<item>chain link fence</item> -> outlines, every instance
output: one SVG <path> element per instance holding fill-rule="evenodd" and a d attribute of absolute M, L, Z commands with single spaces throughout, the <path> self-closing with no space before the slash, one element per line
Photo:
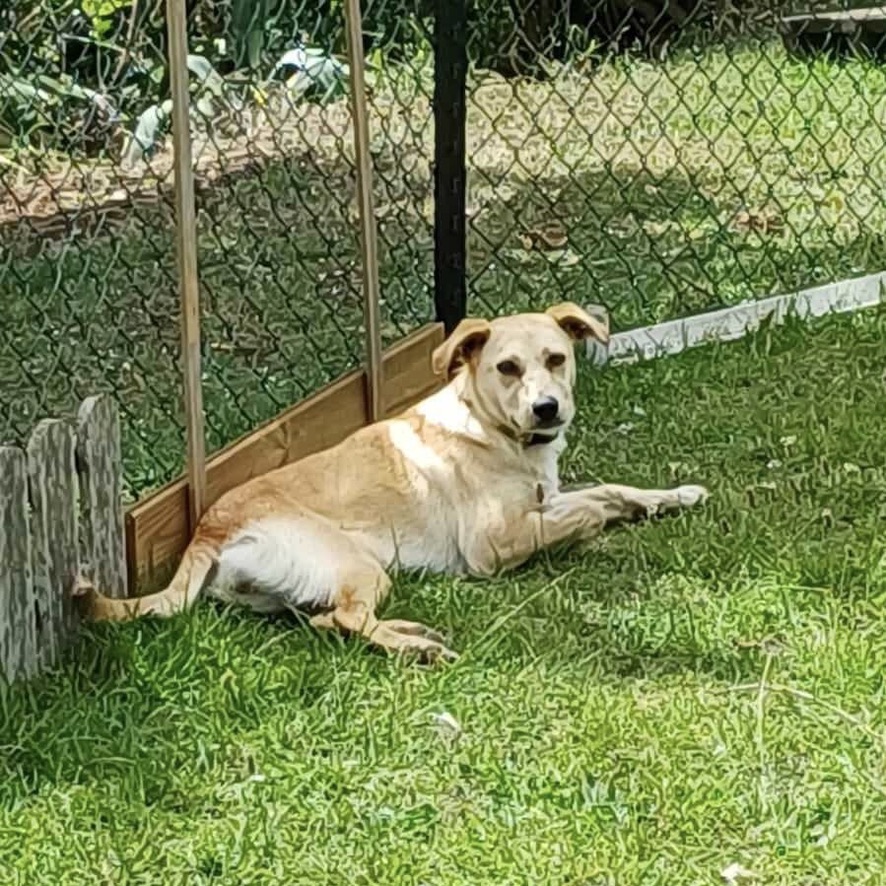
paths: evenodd
<path fill-rule="evenodd" d="M 467 125 L 469 310 L 480 313 L 509 312 L 565 298 L 606 303 L 619 329 L 884 268 L 886 88 L 877 21 L 781 33 L 786 5 L 728 0 L 555 0 L 535 2 L 475 0 L 469 13 Z M 185 452 L 181 392 L 164 7 L 154 0 L 14 0 L 0 11 L 0 429 L 2 441 L 21 441 L 38 418 L 70 410 L 83 395 L 109 389 L 121 403 L 128 495 L 152 489 L 181 472 Z M 342 13 L 339 3 L 188 2 L 202 300 L 204 395 L 209 451 L 217 449 L 363 360 L 361 277 Z M 376 0 L 363 6 L 386 341 L 387 345 L 433 316 L 433 16 L 420 0 Z"/>
<path fill-rule="evenodd" d="M 503 52 L 491 54 L 484 70 L 473 70 L 468 115 L 471 310 L 486 313 L 536 306 L 557 298 L 606 302 L 620 330 L 886 269 L 886 206 L 881 199 L 886 140 L 886 11 L 832 6 L 830 16 L 814 3 L 599 2 L 505 5 L 511 26 L 498 24 Z M 482 49 L 483 24 L 475 23 L 473 57 Z"/>

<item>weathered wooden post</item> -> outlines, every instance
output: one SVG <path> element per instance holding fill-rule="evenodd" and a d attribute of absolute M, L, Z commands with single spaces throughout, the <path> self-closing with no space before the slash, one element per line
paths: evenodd
<path fill-rule="evenodd" d="M 77 433 L 65 420 L 45 420 L 36 427 L 25 450 L 17 447 L 0 447 L 0 680 L 8 682 L 29 677 L 55 665 L 63 648 L 76 634 L 80 624 L 72 592 L 85 566 L 94 585 L 111 596 L 124 596 L 127 590 L 124 526 L 121 502 L 122 472 L 120 432 L 117 404 L 106 395 L 86 399 L 79 409 Z"/>
<path fill-rule="evenodd" d="M 27 473 L 27 459 L 23 450 L 13 447 L 1 447 L 0 452 L 0 671 L 7 682 L 33 674 L 36 658 L 35 624 L 32 615 L 32 583 Z"/>
<path fill-rule="evenodd" d="M 77 632 L 79 621 L 71 595 L 79 570 L 79 534 L 78 489 L 75 455 L 76 442 L 73 430 L 67 423 L 59 420 L 45 420 L 36 427 L 27 446 L 28 472 L 31 507 L 31 561 L 37 642 L 41 666 L 50 667 L 56 663 L 61 650 L 69 638 Z"/>

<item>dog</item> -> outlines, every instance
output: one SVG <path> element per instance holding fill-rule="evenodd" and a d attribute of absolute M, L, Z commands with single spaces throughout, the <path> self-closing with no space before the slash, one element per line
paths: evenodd
<path fill-rule="evenodd" d="M 124 600 L 109 598 L 87 585 L 82 594 L 86 617 L 93 620 L 127 620 L 146 614 L 169 616 L 190 606 L 204 590 L 214 598 L 262 613 L 309 610 L 313 626 L 358 635 L 389 652 L 416 655 L 426 662 L 457 658 L 437 632 L 417 622 L 378 618 L 377 611 L 391 588 L 391 575 L 400 570 L 489 577 L 518 566 L 542 549 L 567 541 L 592 539 L 609 524 L 693 506 L 708 497 L 704 486 L 688 485 L 658 491 L 611 484 L 561 491 L 557 463 L 575 413 L 576 343 L 591 338 L 608 343 L 608 324 L 568 301 L 540 313 L 524 313 L 492 319 L 465 318 L 432 354 L 433 371 L 447 378 L 445 386 L 398 416 L 364 427 L 335 446 L 250 480 L 222 496 L 204 514 L 169 586 L 156 594 Z"/>

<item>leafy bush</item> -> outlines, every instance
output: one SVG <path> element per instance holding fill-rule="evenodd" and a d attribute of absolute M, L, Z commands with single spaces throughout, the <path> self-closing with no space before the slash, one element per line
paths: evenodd
<path fill-rule="evenodd" d="M 241 116 L 250 100 L 266 105 L 268 94 L 276 86 L 284 91 L 286 101 L 309 98 L 320 102 L 336 97 L 344 87 L 348 74 L 348 67 L 315 48 L 298 48 L 285 52 L 274 66 L 263 87 L 257 90 L 250 84 L 223 78 L 204 56 L 188 55 L 188 70 L 196 78 L 193 82 L 194 101 L 191 106 L 192 119 L 198 127 L 206 128 L 223 113 Z M 172 100 L 166 99 L 147 108 L 138 117 L 126 151 L 125 162 L 131 163 L 153 152 L 167 126 L 173 107 Z"/>
<path fill-rule="evenodd" d="M 146 11 L 129 0 L 84 0 L 81 7 L 66 0 L 51 5 L 47 16 L 38 0 L 22 0 L 0 11 L 0 61 L 8 64 L 6 71 L 0 66 L 0 149 L 53 149 L 80 156 L 122 151 L 128 160 L 152 152 L 171 114 L 168 70 L 165 61 L 165 21 L 156 19 L 158 5 Z M 284 35 L 273 16 L 262 19 L 259 40 L 256 19 L 245 17 L 244 10 L 256 5 L 236 2 L 227 4 L 191 3 L 189 9 L 190 45 L 206 51 L 189 56 L 196 123 L 206 126 L 220 113 L 236 112 L 263 93 L 254 86 L 261 67 L 267 65 L 264 48 L 273 44 L 279 60 L 262 83 L 262 89 L 284 88 L 291 99 L 325 100 L 341 89 L 346 73 L 344 66 L 324 51 Z M 221 76 L 236 74 L 234 62 L 245 58 L 252 69 L 243 76 Z M 233 41 L 214 32 L 228 25 L 225 9 L 235 28 Z M 274 0 L 264 2 L 265 12 Z"/>

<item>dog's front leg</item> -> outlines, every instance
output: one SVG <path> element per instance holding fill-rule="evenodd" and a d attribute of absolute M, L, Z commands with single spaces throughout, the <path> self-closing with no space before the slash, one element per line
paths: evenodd
<path fill-rule="evenodd" d="M 589 502 L 595 503 L 601 507 L 607 524 L 618 522 L 638 520 L 670 512 L 684 509 L 704 502 L 708 496 L 708 492 L 704 487 L 695 485 L 685 485 L 669 489 L 644 489 L 616 484 L 603 485 L 586 487 L 576 491 L 584 495 Z"/>
<path fill-rule="evenodd" d="M 610 523 L 638 519 L 691 506 L 705 500 L 708 492 L 701 486 L 683 486 L 668 490 L 647 490 L 610 484 L 560 492 L 539 507 L 496 522 L 500 528 L 496 531 L 488 529 L 476 535 L 466 549 L 466 557 L 471 573 L 489 575 L 518 566 L 541 550 L 564 542 L 589 540 L 597 535 Z"/>
<path fill-rule="evenodd" d="M 483 521 L 482 528 L 474 530 L 466 539 L 464 547 L 465 559 L 472 574 L 487 576 L 516 567 L 544 548 L 563 542 L 593 538 L 605 527 L 607 520 L 605 509 L 600 502 L 584 490 L 557 493 L 550 501 L 530 510 L 498 515 L 493 519 Z"/>

